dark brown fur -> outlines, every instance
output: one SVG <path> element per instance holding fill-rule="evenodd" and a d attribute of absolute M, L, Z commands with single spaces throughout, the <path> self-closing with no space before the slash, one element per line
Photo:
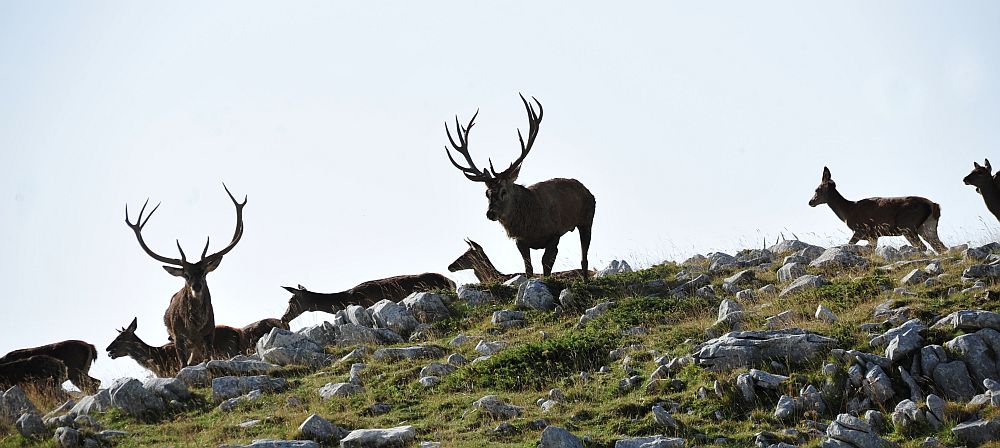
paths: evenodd
<path fill-rule="evenodd" d="M 281 320 L 287 323 L 307 311 L 319 311 L 333 313 L 350 305 L 357 305 L 368 308 L 383 299 L 398 301 L 415 292 L 425 291 L 435 289 L 455 289 L 455 283 L 441 274 L 431 273 L 425 273 L 416 275 L 404 275 L 369 281 L 359 284 L 348 290 L 336 293 L 320 293 L 309 291 L 300 285 L 298 288 L 282 287 L 294 295 L 289 299 L 288 307 Z"/>
<path fill-rule="evenodd" d="M 290 329 L 288 324 L 278 319 L 268 318 L 250 324 L 242 328 L 241 332 L 243 337 L 244 351 L 249 352 L 254 350 L 257 342 L 260 338 L 269 333 L 274 328 L 280 328 L 286 330 Z"/>
<path fill-rule="evenodd" d="M 854 244 L 863 239 L 874 249 L 877 245 L 877 239 L 882 236 L 904 236 L 912 246 L 922 250 L 927 248 L 919 238 L 924 237 L 937 253 L 942 253 L 948 249 L 937 236 L 937 224 L 940 217 L 940 206 L 926 198 L 913 196 L 903 197 L 876 197 L 853 201 L 846 200 L 837 190 L 828 168 L 824 168 L 822 180 L 809 204 L 812 208 L 826 202 L 834 212 L 854 233 L 848 244 Z"/>
<path fill-rule="evenodd" d="M 462 270 L 469 269 L 473 270 L 478 280 L 482 283 L 497 283 L 506 281 L 520 274 L 503 274 L 495 267 L 483 249 L 478 243 L 467 239 L 466 241 L 469 246 L 468 250 L 451 264 L 448 268 L 450 272 L 456 272 Z M 551 277 L 562 279 L 580 278 L 583 274 L 580 270 L 570 270 L 552 273 Z M 593 270 L 589 274 L 594 274 Z"/>
<path fill-rule="evenodd" d="M 128 356 L 159 377 L 170 377 L 175 376 L 181 367 L 176 354 L 175 344 L 171 342 L 159 347 L 151 346 L 142 341 L 135 333 L 138 319 L 134 319 L 129 327 L 118 330 L 119 334 L 116 338 L 106 349 L 111 359 Z M 229 359 L 235 356 L 247 353 L 248 349 L 247 340 L 242 329 L 219 325 L 215 331 L 215 345 L 211 351 L 210 359 Z"/>
<path fill-rule="evenodd" d="M 16 359 L 0 363 L 0 390 L 4 390 L 10 386 L 34 384 L 47 388 L 57 388 L 68 379 L 67 367 L 61 360 L 47 355 L 35 355 L 26 358 Z"/>
<path fill-rule="evenodd" d="M 963 180 L 964 184 L 975 186 L 978 193 L 980 193 L 989 211 L 1000 221 L 1000 187 L 996 176 L 1000 176 L 1000 171 L 995 175 L 991 174 L 992 169 L 989 160 L 986 158 L 984 167 L 974 161 L 974 169 Z"/>
<path fill-rule="evenodd" d="M 530 249 L 544 249 L 542 260 L 544 276 L 550 276 L 558 251 L 558 242 L 562 235 L 575 229 L 579 229 L 581 244 L 581 272 L 585 281 L 589 270 L 587 259 L 596 204 L 593 194 L 581 183 L 574 179 L 555 178 L 526 187 L 516 184 L 522 162 L 530 151 L 538 133 L 543 114 L 540 102 L 533 98 L 538 107 L 538 111 L 521 95 L 529 121 L 529 130 L 526 142 L 518 130 L 521 147 L 521 155 L 504 171 L 497 173 L 490 162 L 489 170 L 478 168 L 469 153 L 468 136 L 478 112 L 464 128 L 455 117 L 459 143 L 452 137 L 446 123 L 446 132 L 453 148 L 466 159 L 468 166 L 459 165 L 446 147 L 448 158 L 469 180 L 486 183 L 489 206 L 486 214 L 488 219 L 499 221 L 510 238 L 514 239 L 525 265 L 525 275 L 532 276 L 533 270 L 530 255 Z"/>
<path fill-rule="evenodd" d="M 68 340 L 42 346 L 17 350 L 11 352 L 0 358 L 0 363 L 26 359 L 35 356 L 45 355 L 60 360 L 65 366 L 69 380 L 78 388 L 88 394 L 95 392 L 100 385 L 100 381 L 89 376 L 89 371 L 92 364 L 96 359 L 97 355 L 96 347 L 86 342 L 78 340 Z"/>
<path fill-rule="evenodd" d="M 236 208 L 236 228 L 230 244 L 218 252 L 208 255 L 209 244 L 207 240 L 200 260 L 194 263 L 188 262 L 179 242 L 176 243 L 181 256 L 177 259 L 161 256 L 152 251 L 144 242 L 141 231 L 151 215 L 156 211 L 158 205 L 143 220 L 144 205 L 135 224 L 129 220 L 128 209 L 126 205 L 126 223 L 133 231 L 142 249 L 155 260 L 168 264 L 163 268 L 170 274 L 185 279 L 185 286 L 173 295 L 164 316 L 164 323 L 171 338 L 175 343 L 176 356 L 181 365 L 188 365 L 200 362 L 208 358 L 215 343 L 215 322 L 210 290 L 207 285 L 207 275 L 215 270 L 220 265 L 224 255 L 231 251 L 240 240 L 244 230 L 242 212 L 247 201 L 238 202 L 226 187 L 226 191 Z"/>

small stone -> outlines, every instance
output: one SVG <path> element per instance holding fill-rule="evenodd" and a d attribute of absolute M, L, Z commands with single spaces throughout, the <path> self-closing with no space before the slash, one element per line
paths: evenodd
<path fill-rule="evenodd" d="M 817 308 L 815 315 L 816 318 L 827 322 L 833 323 L 839 320 L 838 319 L 837 316 L 828 308 L 825 305 L 821 304 Z"/>

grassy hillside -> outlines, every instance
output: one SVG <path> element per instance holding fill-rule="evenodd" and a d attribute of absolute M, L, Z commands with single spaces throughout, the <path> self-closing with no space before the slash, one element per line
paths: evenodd
<path fill-rule="evenodd" d="M 515 289 L 500 285 L 482 285 L 498 298 L 492 303 L 471 307 L 456 301 L 450 302 L 451 318 L 435 323 L 430 343 L 471 360 L 480 355 L 473 350 L 479 340 L 506 342 L 507 348 L 486 361 L 461 367 L 430 389 L 418 384 L 419 370 L 431 361 L 395 362 L 366 361 L 364 394 L 322 401 L 316 390 L 327 383 L 346 381 L 351 363 L 337 363 L 317 371 L 288 366 L 277 374 L 290 380 L 292 388 L 222 413 L 210 399 L 210 389 L 194 389 L 196 398 L 186 411 L 167 415 L 159 422 L 140 422 L 114 411 L 97 417 L 105 427 L 126 431 L 131 435 L 116 446 L 212 446 L 247 443 L 257 438 L 296 438 L 297 426 L 313 412 L 346 429 L 415 425 L 420 440 L 441 442 L 444 447 L 535 447 L 545 423 L 565 427 L 595 447 L 611 446 L 621 437 L 660 434 L 685 438 L 690 446 L 751 446 L 757 433 L 767 430 L 794 443 L 797 434 L 810 432 L 813 420 L 828 421 L 846 409 L 846 402 L 829 402 L 823 415 L 803 415 L 784 422 L 772 416 L 780 393 L 795 395 L 804 384 L 823 385 L 822 365 L 834 358 L 819 359 L 811 366 L 788 372 L 762 365 L 763 369 L 793 377 L 774 394 L 758 394 L 758 401 L 750 407 L 739 400 L 734 378 L 747 369 L 714 373 L 692 365 L 682 368 L 669 386 L 647 391 L 645 384 L 661 357 L 685 356 L 708 337 L 705 330 L 715 322 L 719 300 L 734 297 L 721 289 L 722 280 L 736 271 L 731 269 L 709 274 L 718 298 L 673 297 L 661 287 L 654 291 L 641 286 L 660 279 L 669 287 L 680 285 L 676 275 L 684 269 L 708 272 L 706 263 L 687 266 L 668 263 L 638 271 L 595 279 L 588 283 L 554 280 L 547 283 L 556 292 L 570 287 L 587 307 L 605 301 L 615 301 L 609 311 L 577 329 L 578 312 L 555 313 L 528 311 L 526 327 L 499 329 L 489 322 L 493 311 L 512 308 Z M 910 296 L 893 293 L 901 277 L 914 268 L 924 268 L 926 261 L 896 270 L 877 270 L 886 262 L 868 253 L 869 267 L 823 272 L 832 284 L 786 297 L 761 296 L 740 302 L 746 312 L 743 330 L 765 329 L 765 318 L 790 309 L 800 315 L 791 325 L 838 339 L 838 347 L 873 351 L 860 324 L 876 322 L 871 313 L 877 304 L 890 300 L 913 307 L 910 312 L 930 325 L 931 318 L 961 309 L 999 310 L 1000 304 L 981 298 L 984 292 L 947 294 L 950 287 L 963 288 L 961 273 L 969 264 L 956 253 L 943 257 L 945 273 L 935 286 L 909 286 Z M 501 423 L 471 408 L 474 401 L 490 393 L 524 409 L 520 417 L 509 420 L 514 431 L 492 432 Z M 968 411 L 955 403 L 949 408 L 956 418 L 939 431 L 924 429 L 904 434 L 891 429 L 884 437 L 914 447 L 928 435 L 954 445 L 949 429 Z M 679 429 L 664 430 L 651 419 L 650 407 L 657 402 L 676 403 Z M 8 422 L 0 424 L 0 446 L 55 446 L 51 440 L 33 442 L 22 439 Z M 547 413 L 535 403 L 553 388 L 561 389 L 566 399 Z M 774 263 L 756 270 L 759 286 L 775 282 L 782 254 L 777 255 Z M 840 319 L 833 324 L 811 317 L 820 303 L 830 308 Z M 643 384 L 623 392 L 618 383 L 631 374 L 642 375 Z M 924 336 L 928 343 L 941 343 L 955 336 L 951 333 L 934 330 Z M 55 406 L 55 398 L 32 394 L 42 408 Z M 388 404 L 390 411 L 376 416 L 368 409 L 375 403 Z M 457 348 L 448 344 L 459 333 L 473 338 Z M 339 357 L 356 347 L 327 347 L 328 352 Z M 244 429 L 239 423 L 260 419 L 256 425 Z M 807 445 L 818 446 L 819 438 L 811 438 Z"/>

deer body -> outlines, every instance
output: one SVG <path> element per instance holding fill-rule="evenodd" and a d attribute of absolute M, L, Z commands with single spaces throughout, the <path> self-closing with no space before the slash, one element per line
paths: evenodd
<path fill-rule="evenodd" d="M 106 349 L 110 358 L 115 359 L 125 356 L 131 357 L 138 363 L 159 377 L 168 377 L 175 376 L 182 366 L 178 361 L 175 344 L 171 342 L 159 347 L 147 344 L 135 334 L 138 319 L 134 319 L 128 327 L 118 330 L 119 334 L 116 338 Z M 267 325 L 264 321 L 272 321 L 281 322 L 274 319 L 267 319 L 249 325 L 243 329 L 220 325 L 215 327 L 213 348 L 210 359 L 229 359 L 235 356 L 248 353 L 256 339 L 252 343 L 246 329 L 250 328 L 255 332 Z"/>
<path fill-rule="evenodd" d="M 977 190 L 981 195 L 989 211 L 1000 221 L 1000 186 L 998 186 L 998 179 L 991 173 L 992 169 L 989 160 L 986 158 L 984 167 L 975 162 L 973 171 L 963 179 L 964 184 L 975 186 Z M 996 176 L 1000 176 L 999 172 Z"/>
<path fill-rule="evenodd" d="M 441 274 L 431 273 L 398 276 L 364 282 L 348 290 L 335 293 L 319 293 L 311 291 L 300 285 L 296 288 L 290 287 L 282 287 L 294 295 L 289 299 L 288 307 L 280 321 L 287 323 L 307 311 L 320 311 L 330 313 L 334 313 L 351 305 L 357 305 L 368 308 L 383 299 L 395 301 L 403 299 L 415 292 L 425 291 L 433 289 L 455 289 L 455 283 Z"/>
<path fill-rule="evenodd" d="M 884 236 L 903 236 L 913 246 L 921 250 L 926 250 L 926 246 L 919 237 L 924 238 L 936 252 L 942 253 L 948 249 L 937 236 L 937 227 L 940 216 L 940 206 L 926 198 L 913 196 L 901 197 L 876 197 L 853 201 L 848 200 L 839 193 L 828 169 L 824 168 L 822 181 L 809 205 L 814 207 L 824 203 L 828 204 L 834 212 L 854 233 L 848 244 L 854 244 L 861 240 L 867 240 L 872 248 L 876 247 L 878 238 Z"/>
<path fill-rule="evenodd" d="M 35 355 L 30 357 L 0 362 L 0 389 L 5 389 L 11 386 L 18 385 L 39 384 L 45 387 L 57 388 L 68 379 L 67 367 L 61 360 L 47 355 Z"/>
<path fill-rule="evenodd" d="M 0 363 L 6 363 L 19 360 L 23 360 L 37 356 L 45 356 L 57 359 L 63 363 L 67 378 L 81 390 L 87 393 L 93 393 L 100 386 L 100 381 L 89 376 L 89 370 L 97 355 L 96 347 L 86 342 L 78 340 L 68 340 L 32 348 L 21 349 L 13 351 L 0 358 Z"/>
<path fill-rule="evenodd" d="M 536 100 L 538 112 L 521 96 L 530 121 L 527 141 L 518 133 L 521 144 L 521 155 L 509 168 L 501 172 L 496 172 L 491 163 L 489 169 L 479 169 L 471 158 L 468 149 L 468 136 L 478 112 L 464 128 L 456 120 L 458 143 L 453 139 L 447 126 L 446 131 L 450 142 L 455 151 L 464 156 L 468 166 L 463 166 L 456 162 L 447 146 L 446 151 L 450 161 L 457 168 L 470 180 L 486 183 L 489 202 L 487 218 L 501 223 L 510 238 L 514 240 L 524 262 L 526 275 L 533 275 L 530 249 L 544 249 L 542 260 L 544 276 L 550 275 L 558 252 L 558 242 L 562 235 L 575 229 L 579 230 L 582 251 L 581 272 L 585 281 L 589 272 L 587 259 L 596 204 L 594 196 L 583 184 L 574 179 L 555 178 L 526 187 L 515 183 L 523 161 L 531 149 L 538 132 L 543 113 L 542 105 Z"/>
<path fill-rule="evenodd" d="M 211 296 L 206 279 L 208 274 L 218 268 L 224 256 L 236 246 L 243 234 L 243 208 L 246 204 L 246 197 L 242 203 L 238 202 L 224 185 L 226 192 L 236 209 L 236 228 L 231 242 L 219 252 L 208 255 L 209 240 L 206 244 L 198 262 L 188 262 L 178 240 L 177 247 L 181 255 L 180 259 L 169 258 L 156 254 L 145 243 L 141 233 L 142 229 L 159 206 L 154 207 L 150 214 L 143 219 L 144 212 L 149 200 L 144 204 L 135 223 L 129 220 L 128 209 L 126 204 L 126 224 L 133 230 L 140 246 L 149 256 L 158 261 L 166 264 L 163 268 L 172 275 L 183 278 L 185 282 L 184 287 L 173 295 L 164 316 L 164 322 L 171 339 L 175 344 L 175 352 L 181 367 L 203 361 L 212 353 L 216 330 Z"/>
<path fill-rule="evenodd" d="M 466 242 L 469 246 L 468 250 L 451 264 L 448 268 L 450 272 L 454 272 L 466 269 L 472 269 L 480 283 L 497 283 L 506 281 L 520 274 L 505 274 L 499 271 L 493 264 L 481 246 L 476 242 L 467 239 Z M 579 270 L 570 270 L 552 273 L 551 276 L 557 278 L 564 278 L 579 277 L 583 275 Z"/>

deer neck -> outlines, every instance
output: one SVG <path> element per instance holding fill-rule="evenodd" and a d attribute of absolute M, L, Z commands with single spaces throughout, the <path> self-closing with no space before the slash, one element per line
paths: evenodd
<path fill-rule="evenodd" d="M 483 253 L 482 257 L 475 260 L 473 264 L 473 269 L 476 276 L 481 283 L 500 281 L 504 276 L 492 263 L 490 259 Z"/>
<path fill-rule="evenodd" d="M 538 201 L 533 192 L 527 188 L 521 185 L 513 184 L 510 190 L 511 211 L 505 216 L 501 217 L 500 221 L 510 238 L 517 239 L 532 235 L 533 231 L 537 226 L 537 220 L 539 215 L 533 212 L 538 206 Z"/>
<path fill-rule="evenodd" d="M 145 367 L 151 370 L 155 370 L 160 367 L 163 361 L 163 355 L 162 350 L 158 347 L 154 347 L 147 344 L 136 336 L 136 343 L 129 346 L 130 351 L 129 356 Z"/>
<path fill-rule="evenodd" d="M 996 216 L 1000 218 L 1000 188 L 992 181 L 978 187 L 980 192 L 989 211 Z"/>
<path fill-rule="evenodd" d="M 846 200 L 835 188 L 830 192 L 830 196 L 827 203 L 840 220 L 846 223 L 856 205 L 854 201 Z"/>

